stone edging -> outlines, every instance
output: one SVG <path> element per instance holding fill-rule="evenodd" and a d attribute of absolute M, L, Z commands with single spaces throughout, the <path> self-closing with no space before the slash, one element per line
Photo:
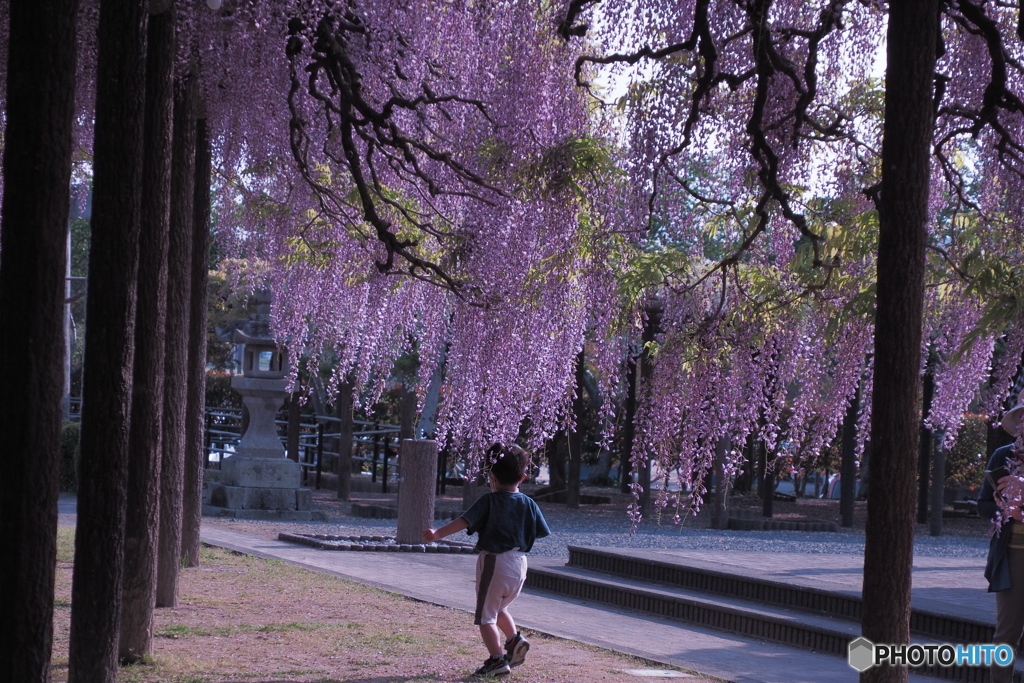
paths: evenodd
<path fill-rule="evenodd" d="M 408 552 L 461 554 L 473 554 L 475 545 L 454 541 L 445 541 L 440 544 L 397 544 L 393 536 L 345 536 L 321 534 L 296 534 L 283 532 L 278 534 L 278 539 L 311 547 L 326 550 Z"/>
<path fill-rule="evenodd" d="M 746 519 L 728 518 L 728 530 L 769 530 L 774 531 L 785 530 L 815 532 L 839 532 L 839 525 L 834 522 L 803 522 L 767 519 Z"/>

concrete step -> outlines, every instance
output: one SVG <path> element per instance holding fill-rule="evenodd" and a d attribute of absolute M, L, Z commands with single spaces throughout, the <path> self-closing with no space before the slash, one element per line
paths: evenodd
<path fill-rule="evenodd" d="M 590 548 L 570 547 L 570 564 L 562 565 L 559 559 L 537 558 L 531 560 L 526 585 L 530 588 L 730 632 L 738 635 L 846 658 L 849 643 L 861 635 L 859 597 L 773 582 L 768 582 L 727 573 L 704 570 L 686 571 L 694 568 Z M 988 679 L 988 668 L 923 666 L 914 669 L 915 673 L 966 683 L 985 683 Z M 982 625 L 969 621 L 960 625 L 966 635 L 937 637 L 916 632 L 912 636 L 913 643 L 991 643 L 991 626 L 985 639 L 971 636 Z M 953 628 L 955 623 L 942 625 L 949 616 L 918 614 L 916 621 L 932 627 Z M 597 564 L 603 554 L 606 568 L 614 568 L 614 573 L 599 571 L 581 564 Z M 1019 681 L 1020 665 L 1014 679 Z M 627 574 L 636 571 L 639 577 Z"/>
<path fill-rule="evenodd" d="M 656 586 L 642 580 L 608 576 L 571 566 L 561 566 L 546 558 L 537 558 L 531 561 L 525 586 L 586 600 L 612 605 L 630 610 L 703 625 L 752 637 L 780 642 L 812 650 L 845 656 L 848 643 L 860 635 L 859 625 L 852 621 L 776 606 L 760 605 L 738 598 L 707 594 L 699 591 L 663 585 Z"/>
<path fill-rule="evenodd" d="M 773 605 L 852 621 L 860 624 L 862 605 L 860 595 L 816 589 L 812 587 L 760 579 L 728 571 L 716 571 L 703 567 L 639 556 L 598 548 L 570 546 L 569 566 L 617 576 L 698 591 L 702 594 L 729 596 L 766 605 Z M 914 634 L 941 642 L 974 643 L 992 643 L 993 625 L 969 618 L 913 608 L 911 616 L 911 630 Z"/>

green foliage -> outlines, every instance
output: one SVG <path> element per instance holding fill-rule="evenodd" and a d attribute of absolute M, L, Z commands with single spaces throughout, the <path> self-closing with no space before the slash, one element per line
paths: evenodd
<path fill-rule="evenodd" d="M 988 425 L 984 415 L 968 414 L 959 432 L 955 446 L 948 451 L 946 461 L 946 486 L 976 488 L 981 486 L 986 460 L 987 436 Z"/>
<path fill-rule="evenodd" d="M 585 195 L 588 181 L 594 184 L 606 182 L 613 176 L 623 176 L 622 172 L 615 164 L 609 146 L 603 141 L 589 135 L 577 138 L 568 138 L 560 144 L 545 151 L 538 166 L 533 169 L 536 176 L 543 184 L 543 191 L 548 194 L 556 195 L 568 192 L 579 199 Z"/>
<path fill-rule="evenodd" d="M 242 408 L 241 396 L 231 386 L 232 375 L 222 371 L 208 371 L 206 378 L 206 408 Z"/>
<path fill-rule="evenodd" d="M 74 561 L 75 527 L 58 527 L 57 534 L 57 562 L 70 563 Z M 70 608 L 70 602 L 68 602 L 66 607 Z"/>
<path fill-rule="evenodd" d="M 228 331 L 233 329 L 236 320 L 248 318 L 255 310 L 254 302 L 249 295 L 252 285 L 259 277 L 260 264 L 237 260 L 228 260 L 223 262 L 218 270 L 208 272 L 207 303 L 207 362 L 217 368 L 223 369 L 230 365 L 233 345 L 230 341 L 224 341 L 217 335 L 217 330 Z"/>
<path fill-rule="evenodd" d="M 325 269 L 330 265 L 334 252 L 341 244 L 335 240 L 326 239 L 318 240 L 305 234 L 289 237 L 285 240 L 288 251 L 287 255 L 282 257 L 287 265 L 294 265 L 300 263 L 308 263 L 319 269 Z"/>
<path fill-rule="evenodd" d="M 228 636 L 245 633 L 284 633 L 297 631 L 304 632 L 310 632 L 325 628 L 325 624 L 318 622 L 290 622 L 286 623 L 273 623 L 258 625 L 245 624 L 218 626 L 208 628 L 192 626 L 183 624 L 170 624 L 154 633 L 155 637 L 174 639 L 180 639 L 192 637 L 219 636 Z"/>
<path fill-rule="evenodd" d="M 65 492 L 77 492 L 80 457 L 80 440 L 81 426 L 79 422 L 65 421 L 62 426 L 60 442 L 60 491 Z"/>
<path fill-rule="evenodd" d="M 90 221 L 85 219 L 74 219 L 70 221 L 71 245 L 70 272 L 72 276 L 83 277 L 88 276 L 88 267 L 89 251 L 91 240 L 91 232 Z"/>

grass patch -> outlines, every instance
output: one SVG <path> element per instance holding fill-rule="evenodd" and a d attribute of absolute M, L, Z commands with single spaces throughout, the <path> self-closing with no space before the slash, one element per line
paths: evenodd
<path fill-rule="evenodd" d="M 57 534 L 57 562 L 68 563 L 72 563 L 74 559 L 74 551 L 75 527 L 58 527 Z"/>
<path fill-rule="evenodd" d="M 210 627 L 197 626 L 182 624 L 169 624 L 154 633 L 155 637 L 174 639 L 193 637 L 200 637 L 219 636 L 223 637 L 251 633 L 271 633 L 312 632 L 326 627 L 324 623 L 314 622 L 307 623 L 301 622 L 289 622 L 287 623 L 273 623 L 261 625 L 240 624 Z"/>
<path fill-rule="evenodd" d="M 181 571 L 178 606 L 156 610 L 152 653 L 145 662 L 120 669 L 118 683 L 352 683 L 363 680 L 413 682 L 466 680 L 486 656 L 471 615 L 294 566 L 206 546 L 200 553 L 200 566 Z M 667 667 L 538 634 L 528 664 L 515 672 L 516 683 L 543 683 L 581 680 L 590 683 L 623 683 L 622 669 Z M 67 655 L 70 612 L 71 565 L 58 565 L 54 644 L 53 683 L 68 682 Z M 62 533 L 66 556 L 73 559 L 73 531 Z"/>
<path fill-rule="evenodd" d="M 288 623 L 268 624 L 255 629 L 259 632 L 280 632 L 284 633 L 292 631 L 298 631 L 309 632 L 324 628 L 324 624 L 316 622 L 309 623 L 293 622 Z"/>
<path fill-rule="evenodd" d="M 214 634 L 205 628 L 181 624 L 170 624 L 155 632 L 154 636 L 160 638 L 184 638 L 194 636 L 209 636 Z"/>

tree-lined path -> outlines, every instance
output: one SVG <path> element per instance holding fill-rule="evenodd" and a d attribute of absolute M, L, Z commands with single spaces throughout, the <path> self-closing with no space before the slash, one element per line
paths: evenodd
<path fill-rule="evenodd" d="M 67 193 L 71 170 L 93 189 L 81 443 L 80 516 L 70 677 L 112 682 L 119 664 L 146 653 L 149 591 L 159 605 L 173 606 L 180 557 L 198 557 L 200 388 L 204 380 L 202 297 L 207 228 L 216 226 L 218 249 L 252 285 L 274 290 L 274 338 L 293 353 L 296 373 L 323 383 L 342 406 L 375 405 L 394 378 L 406 407 L 436 396 L 435 436 L 474 473 L 489 442 L 515 440 L 579 471 L 586 415 L 616 447 L 621 469 L 635 471 L 633 521 L 656 515 L 681 518 L 702 499 L 707 472 L 738 473 L 775 462 L 813 464 L 843 432 L 846 467 L 870 450 L 869 502 L 864 567 L 864 634 L 878 642 L 904 642 L 908 636 L 918 453 L 926 475 L 932 434 L 953 445 L 969 407 L 996 419 L 1020 370 L 1024 339 L 1019 293 L 1024 265 L 1024 45 L 1020 7 L 1012 3 L 689 0 L 668 7 L 656 0 L 511 1 L 437 6 L 435 2 L 84 0 L 65 4 L 1 2 L 6 118 L 0 251 L 0 451 L 12 474 L 0 480 L 0 556 L 10 557 L 1 601 L 0 676 L 42 683 L 49 677 L 62 334 Z M 695 486 L 696 496 L 651 495 L 651 463 Z M 906 670 L 878 668 L 865 681 L 903 681 Z M 145 529 L 125 527 L 128 507 L 148 520 Z M 159 459 L 160 497 L 137 482 L 154 477 Z M 921 375 L 935 390 L 922 409 Z"/>

